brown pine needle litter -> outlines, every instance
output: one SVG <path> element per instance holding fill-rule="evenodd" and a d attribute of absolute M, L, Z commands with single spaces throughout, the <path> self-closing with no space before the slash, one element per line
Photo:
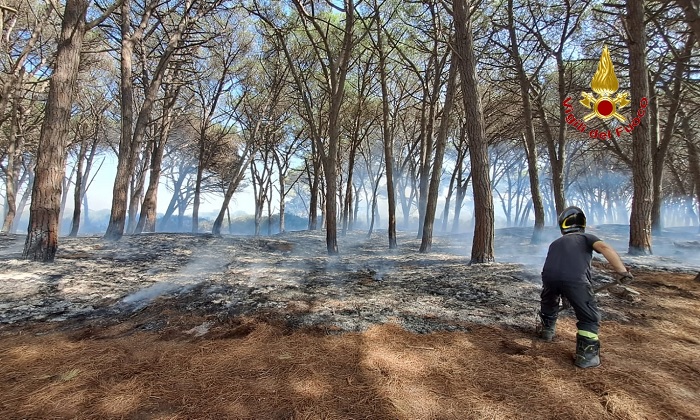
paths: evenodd
<path fill-rule="evenodd" d="M 79 328 L 62 328 L 53 323 L 39 323 L 0 328 L 0 419 L 604 419 L 694 419 L 700 415 L 700 285 L 689 275 L 640 271 L 635 286 L 642 294 L 642 302 L 626 311 L 627 322 L 604 320 L 601 331 L 601 367 L 582 371 L 572 365 L 576 329 L 573 317 L 560 318 L 557 338 L 551 344 L 534 339 L 531 325 L 520 329 L 495 325 L 470 325 L 468 331 L 413 334 L 392 323 L 374 326 L 361 333 L 338 333 L 334 328 L 292 329 L 270 319 L 245 317 L 219 321 L 198 315 L 172 314 L 168 328 L 150 332 L 133 328 L 144 320 L 136 318 L 116 325 L 84 325 Z"/>

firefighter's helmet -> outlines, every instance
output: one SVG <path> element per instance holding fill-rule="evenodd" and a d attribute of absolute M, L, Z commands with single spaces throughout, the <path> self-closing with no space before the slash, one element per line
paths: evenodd
<path fill-rule="evenodd" d="M 586 225 L 586 218 L 584 212 L 579 207 L 571 206 L 562 211 L 558 218 L 558 224 L 562 234 L 565 234 L 575 232 L 584 232 Z"/>

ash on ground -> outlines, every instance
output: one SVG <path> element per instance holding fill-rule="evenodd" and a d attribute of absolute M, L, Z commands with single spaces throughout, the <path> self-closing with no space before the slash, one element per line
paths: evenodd
<path fill-rule="evenodd" d="M 140 315 L 139 329 L 160 331 L 167 326 L 174 314 L 203 316 L 209 321 L 188 332 L 201 336 L 213 323 L 225 323 L 241 315 L 282 322 L 293 328 L 322 328 L 325 332 L 361 331 L 376 323 L 395 322 L 410 331 L 423 333 L 441 330 L 467 330 L 470 323 L 496 324 L 531 329 L 539 305 L 540 273 L 549 241 L 559 235 L 556 229 L 546 230 L 546 244 L 530 245 L 531 228 L 497 230 L 495 263 L 468 265 L 472 234 L 434 236 L 431 253 L 419 253 L 420 240 L 407 231 L 399 233 L 397 250 L 389 250 L 387 236 L 354 231 L 338 238 L 340 255 L 327 255 L 324 231 L 296 231 L 270 237 L 223 236 L 164 233 L 135 235 L 113 242 L 95 236 L 61 239 L 55 264 L 31 262 L 21 258 L 24 235 L 0 235 L 0 326 L 42 322 L 65 327 L 118 323 Z M 695 261 L 697 233 L 684 238 L 667 238 L 669 253 L 647 257 L 629 257 L 620 252 L 626 264 L 636 269 L 697 272 L 700 261 Z M 634 305 L 634 296 L 625 300 L 604 292 L 598 301 L 606 317 L 625 321 L 621 305 Z M 597 256 L 593 280 L 597 284 L 613 281 Z M 624 227 L 607 227 L 604 232 L 613 240 L 624 241 Z"/>

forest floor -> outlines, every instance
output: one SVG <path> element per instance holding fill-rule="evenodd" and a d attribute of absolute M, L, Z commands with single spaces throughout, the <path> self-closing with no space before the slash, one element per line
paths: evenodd
<path fill-rule="evenodd" d="M 669 230 L 656 239 L 654 256 L 632 257 L 626 254 L 627 226 L 609 225 L 588 229 L 615 246 L 637 279 L 629 288 L 610 289 L 597 297 L 604 317 L 601 329 L 601 367 L 584 370 L 573 367 L 576 321 L 570 309 L 561 313 L 556 340 L 548 344 L 535 338 L 541 267 L 548 244 L 530 245 L 531 228 L 497 230 L 495 263 L 467 265 L 472 234 L 436 235 L 430 254 L 419 254 L 415 233 L 399 233 L 398 249 L 389 251 L 386 236 L 352 232 L 338 238 L 340 255 L 326 254 L 325 232 L 291 232 L 271 237 L 153 234 L 127 236 L 114 243 L 98 237 L 61 238 L 57 258 L 52 265 L 21 260 L 23 235 L 0 235 L 0 419 L 660 419 L 696 419 L 700 410 L 700 303 L 700 243 L 697 228 Z M 596 257 L 593 274 L 596 285 L 611 281 L 608 264 Z M 547 229 L 547 241 L 559 236 L 557 229 Z"/>

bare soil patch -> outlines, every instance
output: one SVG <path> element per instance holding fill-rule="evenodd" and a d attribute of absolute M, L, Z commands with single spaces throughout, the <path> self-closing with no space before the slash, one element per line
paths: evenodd
<path fill-rule="evenodd" d="M 498 246 L 517 245 L 522 263 L 496 263 L 468 267 L 463 236 L 439 236 L 430 255 L 417 254 L 417 241 L 405 234 L 397 251 L 387 252 L 385 238 L 354 233 L 340 239 L 341 256 L 326 256 L 323 232 L 295 232 L 269 238 L 161 234 L 133 236 L 112 244 L 96 237 L 64 239 L 55 265 L 31 263 L 17 258 L 23 237 L 0 237 L 0 363 L 0 418 L 141 419 L 550 419 L 694 419 L 700 410 L 700 284 L 692 271 L 632 259 L 635 294 L 601 294 L 598 300 L 605 316 L 601 331 L 601 367 L 582 371 L 572 365 L 576 329 L 573 313 L 563 312 L 555 341 L 547 344 L 534 338 L 542 247 L 528 246 L 525 233 L 502 238 Z M 595 282 L 610 281 L 603 264 L 597 261 Z"/>

